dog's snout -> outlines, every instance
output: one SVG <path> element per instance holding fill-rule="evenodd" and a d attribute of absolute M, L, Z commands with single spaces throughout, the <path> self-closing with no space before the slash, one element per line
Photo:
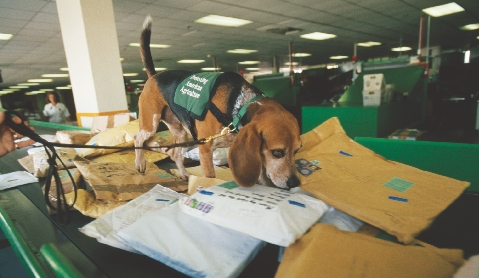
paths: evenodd
<path fill-rule="evenodd" d="M 295 175 L 291 177 L 287 180 L 287 184 L 288 188 L 294 188 L 299 186 L 300 185 L 300 181 L 298 177 Z"/>

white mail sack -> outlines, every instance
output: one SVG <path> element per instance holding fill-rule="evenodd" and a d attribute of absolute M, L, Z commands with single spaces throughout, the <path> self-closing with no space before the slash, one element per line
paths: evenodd
<path fill-rule="evenodd" d="M 299 193 L 292 193 L 286 190 L 259 185 L 248 188 L 239 187 L 233 180 L 197 192 L 191 196 L 180 198 L 180 207 L 185 213 L 221 226 L 244 233 L 270 243 L 286 247 L 293 243 L 305 233 L 328 210 L 328 206 L 323 202 L 313 197 Z"/>
<path fill-rule="evenodd" d="M 163 208 L 178 200 L 183 194 L 174 191 L 166 187 L 160 185 L 156 185 L 152 189 L 138 197 L 96 219 L 83 227 L 79 228 L 80 231 L 86 235 L 97 239 L 98 242 L 128 251 L 137 253 L 137 250 L 131 248 L 126 244 L 117 236 L 117 232 L 133 223 L 147 213 Z"/>
<path fill-rule="evenodd" d="M 154 259 L 190 277 L 226 278 L 231 277 L 238 277 L 257 254 L 266 244 L 265 242 L 239 232 L 222 227 L 183 213 L 178 206 L 178 201 L 163 208 L 147 213 L 126 228 L 120 230 L 117 235 L 129 248 Z M 158 277 L 163 275 L 159 272 Z"/>

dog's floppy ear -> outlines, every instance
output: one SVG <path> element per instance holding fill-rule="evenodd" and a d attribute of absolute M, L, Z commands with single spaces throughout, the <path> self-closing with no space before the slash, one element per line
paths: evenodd
<path fill-rule="evenodd" d="M 230 148 L 228 158 L 229 164 L 236 182 L 241 186 L 246 187 L 250 187 L 257 183 L 261 172 L 262 164 L 260 152 L 261 152 L 261 138 L 255 128 L 254 124 L 250 123 L 242 128 L 234 140 Z"/>

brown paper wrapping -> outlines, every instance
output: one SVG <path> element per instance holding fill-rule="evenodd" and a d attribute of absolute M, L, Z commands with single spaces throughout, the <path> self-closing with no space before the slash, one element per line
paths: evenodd
<path fill-rule="evenodd" d="M 310 132 L 302 135 L 303 146 L 296 156 L 296 160 L 301 159 L 315 164 L 315 170 L 306 175 L 300 175 L 301 189 L 309 192 L 319 199 L 336 208 L 397 237 L 400 242 L 411 243 L 417 235 L 431 224 L 434 219 L 468 187 L 469 183 L 428 172 L 396 162 L 387 160 L 348 138 L 341 127 L 337 118 L 332 118 Z M 398 180 L 413 183 L 410 188 L 402 192 L 385 185 Z"/>
<path fill-rule="evenodd" d="M 34 168 L 33 174 L 37 177 L 46 177 L 49 167 L 48 161 L 48 156 L 45 151 L 41 151 L 35 153 L 31 155 L 32 157 Z M 58 169 L 64 169 L 65 167 L 70 168 L 74 167 L 73 160 L 76 155 L 75 149 L 67 148 L 55 148 L 58 156 L 63 162 L 66 165 L 64 166 L 57 157 L 56 162 L 58 166 Z"/>
<path fill-rule="evenodd" d="M 333 277 L 337 278 L 346 277 L 402 277 L 406 278 L 413 277 L 432 278 L 451 277 L 464 262 L 462 250 L 450 249 L 440 249 L 430 246 L 402 245 L 358 233 L 344 232 L 331 225 L 323 224 L 315 224 L 312 229 L 294 244 L 289 246 L 285 252 L 275 277 L 279 278 L 286 277 Z"/>
<path fill-rule="evenodd" d="M 66 130 L 58 130 L 56 133 L 56 138 L 59 143 L 70 144 L 85 144 L 91 139 L 93 135 L 89 132 L 84 131 Z"/>
<path fill-rule="evenodd" d="M 74 162 L 77 167 L 81 172 L 83 176 L 93 189 L 97 200 L 131 200 L 146 192 L 158 184 L 179 192 L 187 190 L 187 183 L 160 169 L 153 163 L 147 161 L 145 173 L 141 174 L 136 169 L 134 163 L 122 163 L 102 162 L 96 163 L 78 158 Z"/>
<path fill-rule="evenodd" d="M 75 203 L 73 207 L 81 213 L 86 216 L 94 218 L 97 218 L 102 216 L 108 212 L 128 202 L 127 201 L 105 200 L 97 200 L 94 193 L 80 188 L 77 192 L 77 198 Z M 74 197 L 74 191 L 65 196 L 68 204 L 72 204 Z"/>

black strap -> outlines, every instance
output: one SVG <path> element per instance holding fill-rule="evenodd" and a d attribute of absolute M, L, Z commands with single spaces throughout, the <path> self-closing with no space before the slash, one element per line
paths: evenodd
<path fill-rule="evenodd" d="M 232 121 L 232 119 L 225 114 L 220 111 L 214 103 L 210 101 L 207 106 L 207 110 L 208 108 L 210 111 L 221 124 L 225 127 L 229 125 Z"/>

